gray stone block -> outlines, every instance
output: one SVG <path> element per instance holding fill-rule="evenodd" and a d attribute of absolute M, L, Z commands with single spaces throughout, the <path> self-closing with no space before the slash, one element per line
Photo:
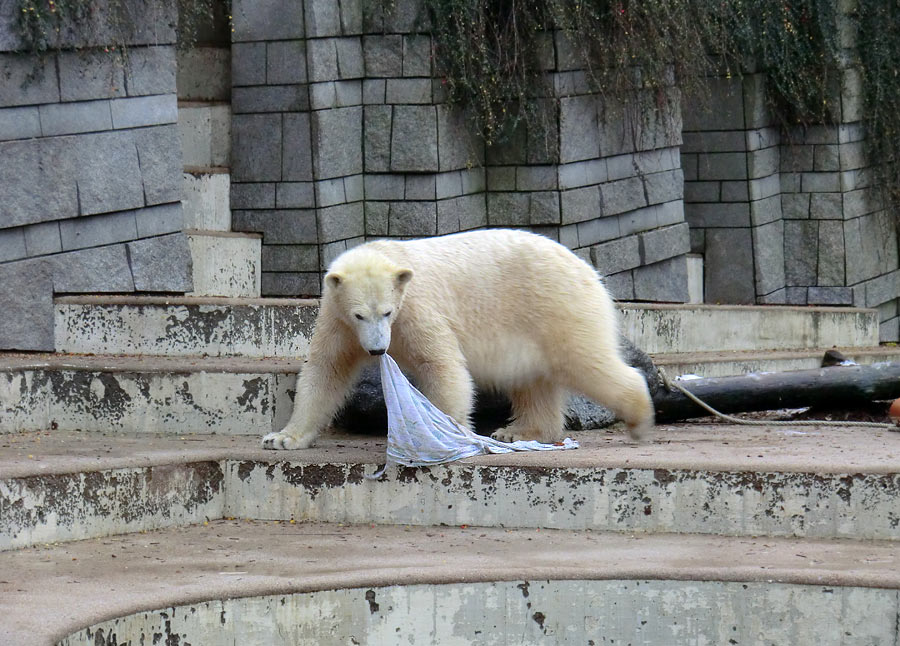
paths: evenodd
<path fill-rule="evenodd" d="M 685 256 L 680 256 L 657 263 L 637 268 L 632 271 L 634 283 L 634 296 L 636 300 L 646 301 L 683 303 L 689 301 L 687 270 L 687 262 Z"/>
<path fill-rule="evenodd" d="M 390 209 L 388 234 L 392 236 L 431 236 L 437 234 L 437 210 L 435 202 L 393 202 Z"/>
<path fill-rule="evenodd" d="M 50 254 L 62 251 L 61 237 L 58 222 L 47 222 L 24 227 L 25 248 L 28 256 L 33 256 Z M 0 239 L 2 239 L 3 231 L 0 231 Z"/>
<path fill-rule="evenodd" d="M 125 244 L 112 245 L 58 254 L 48 257 L 48 261 L 52 263 L 54 288 L 55 293 L 102 293 L 131 292 L 136 290 Z"/>
<path fill-rule="evenodd" d="M 558 191 L 541 191 L 537 192 L 531 192 L 527 194 L 529 198 L 528 215 L 529 224 L 533 226 L 548 225 L 555 225 L 560 223 L 560 199 Z"/>
<path fill-rule="evenodd" d="M 755 201 L 750 203 L 750 208 L 751 224 L 755 227 L 782 219 L 781 200 L 779 195 L 775 195 L 761 200 Z"/>
<path fill-rule="evenodd" d="M 647 205 L 646 197 L 643 183 L 639 176 L 602 184 L 600 188 L 602 206 L 604 215 L 609 215 L 621 213 L 639 208 Z"/>
<path fill-rule="evenodd" d="M 577 246 L 589 246 L 615 239 L 620 235 L 618 219 L 614 217 L 609 217 L 605 218 L 601 217 L 579 223 L 574 227 L 577 234 Z M 563 231 L 568 227 L 561 227 L 561 238 Z"/>
<path fill-rule="evenodd" d="M 707 229 L 706 234 L 704 265 L 704 302 L 714 304 L 718 303 L 751 304 L 755 302 L 753 251 L 751 232 L 750 228 L 730 229 Z"/>
<path fill-rule="evenodd" d="M 430 29 L 430 21 L 423 3 L 418 0 L 394 0 L 385 8 L 384 19 L 384 29 L 390 33 L 427 33 Z"/>
<path fill-rule="evenodd" d="M 364 107 L 365 167 L 366 172 L 384 172 L 390 170 L 390 156 L 392 113 L 392 107 L 381 105 Z"/>
<path fill-rule="evenodd" d="M 814 146 L 814 162 L 813 171 L 837 171 L 842 170 L 840 160 L 840 144 L 827 144 L 823 145 Z"/>
<path fill-rule="evenodd" d="M 263 272 L 261 276 L 261 291 L 264 296 L 301 297 L 313 297 L 321 294 L 320 284 L 321 280 L 319 272 L 306 272 L 302 273 L 290 272 Z"/>
<path fill-rule="evenodd" d="M 431 63 L 432 57 L 431 37 L 426 35 L 408 35 L 403 37 L 403 65 L 402 74 L 406 77 L 430 77 L 432 73 Z"/>
<path fill-rule="evenodd" d="M 365 198 L 368 200 L 400 200 L 404 199 L 405 193 L 405 179 L 403 175 L 387 174 L 365 174 L 364 181 Z"/>
<path fill-rule="evenodd" d="M 602 215 L 600 188 L 596 186 L 587 187 L 560 192 L 562 224 L 570 224 L 594 219 Z"/>
<path fill-rule="evenodd" d="M 315 197 L 314 184 L 311 182 L 283 182 L 275 185 L 275 202 L 274 206 L 280 209 L 303 209 L 315 207 Z"/>
<path fill-rule="evenodd" d="M 879 326 L 879 343 L 895 343 L 900 341 L 900 318 L 894 318 L 890 320 L 881 322 Z"/>
<path fill-rule="evenodd" d="M 487 203 L 488 223 L 492 226 L 528 226 L 529 198 L 525 193 L 506 192 L 502 193 L 487 193 Z"/>
<path fill-rule="evenodd" d="M 52 56 L 41 58 L 31 55 L 0 53 L 0 79 L 4 79 L 0 86 L 0 107 L 53 103 L 60 101 L 60 94 L 57 79 L 57 71 L 56 58 Z"/>
<path fill-rule="evenodd" d="M 597 158 L 601 152 L 601 144 L 597 100 L 594 96 L 580 96 L 560 99 L 560 163 L 566 163 Z"/>
<path fill-rule="evenodd" d="M 231 74 L 233 86 L 264 85 L 267 81 L 267 49 L 279 43 L 252 42 L 246 43 L 233 42 L 231 48 Z M 305 79 L 305 47 L 303 47 L 304 70 L 303 74 Z M 287 41 L 291 43 L 299 41 Z"/>
<path fill-rule="evenodd" d="M 462 179 L 463 172 L 458 171 L 440 173 L 436 175 L 436 198 L 440 200 L 451 197 L 455 197 L 463 194 Z M 487 169 L 489 174 L 492 169 Z"/>
<path fill-rule="evenodd" d="M 814 172 L 810 173 L 801 173 L 801 190 L 808 193 L 817 192 L 839 192 L 842 190 L 841 173 L 837 172 Z"/>
<path fill-rule="evenodd" d="M 386 100 L 386 79 L 364 79 L 362 86 L 362 102 L 367 105 L 372 104 L 383 104 Z"/>
<path fill-rule="evenodd" d="M 142 238 L 180 232 L 184 229 L 184 215 L 181 202 L 159 205 L 138 210 L 135 214 L 138 236 Z"/>
<path fill-rule="evenodd" d="M 632 301 L 635 299 L 634 288 L 634 278 L 631 270 L 603 277 L 603 282 L 612 297 L 618 301 Z"/>
<path fill-rule="evenodd" d="M 81 52 L 63 51 L 58 54 L 60 98 L 64 102 L 122 97 L 126 95 L 125 68 L 122 59 L 119 55 L 96 50 L 86 50 Z"/>
<path fill-rule="evenodd" d="M 428 104 L 432 103 L 432 83 L 430 78 L 403 78 L 399 79 L 386 79 L 386 102 L 390 104 Z"/>
<path fill-rule="evenodd" d="M 461 169 L 482 165 L 485 156 L 483 141 L 479 137 L 472 135 L 467 123 L 465 115 L 460 109 L 443 105 L 437 105 L 437 114 L 439 170 L 444 171 Z"/>
<path fill-rule="evenodd" d="M 176 54 L 174 46 L 159 46 L 157 47 L 133 47 L 128 49 L 125 59 L 125 73 L 127 92 L 129 96 L 137 96 L 176 93 Z"/>
<path fill-rule="evenodd" d="M 486 169 L 488 186 L 490 191 L 512 191 L 516 190 L 516 171 L 517 167 L 511 166 L 506 167 L 489 167 Z"/>
<path fill-rule="evenodd" d="M 73 173 L 78 187 L 78 202 L 82 216 L 138 208 L 144 205 L 144 192 L 142 175 L 133 132 L 108 132 L 61 138 L 60 143 L 64 146 L 74 168 Z M 180 181 L 180 173 L 173 181 Z M 143 99 L 118 99 L 128 101 Z"/>
<path fill-rule="evenodd" d="M 45 136 L 50 136 L 112 130 L 112 120 L 109 102 L 105 100 L 68 103 L 45 104 L 39 107 L 41 132 Z"/>
<path fill-rule="evenodd" d="M 717 131 L 744 130 L 744 117 L 743 92 L 739 78 L 713 78 L 707 80 L 709 96 L 708 101 L 687 96 L 683 105 L 691 107 L 684 110 L 684 131 Z"/>
<path fill-rule="evenodd" d="M 690 245 L 689 226 L 685 223 L 674 225 L 645 232 L 639 235 L 641 264 L 646 265 L 653 264 L 672 257 L 685 254 L 690 251 Z"/>
<path fill-rule="evenodd" d="M 138 237 L 136 221 L 134 210 L 60 221 L 60 232 L 63 250 L 70 250 L 107 245 L 118 242 L 133 240 Z"/>
<path fill-rule="evenodd" d="M 729 228 L 750 226 L 750 208 L 748 203 L 731 203 L 703 204 L 684 204 L 685 219 L 691 226 L 704 228 L 721 227 Z"/>
<path fill-rule="evenodd" d="M 801 220 L 793 221 L 789 220 L 784 222 L 784 245 L 785 279 L 787 286 L 808 286 L 816 284 L 816 276 L 818 257 L 818 223 L 813 221 L 805 221 Z"/>
<path fill-rule="evenodd" d="M 516 169 L 516 189 L 524 191 L 542 191 L 557 189 L 557 166 L 521 166 Z"/>
<path fill-rule="evenodd" d="M 54 351 L 54 328 L 53 279 L 52 267 L 46 259 L 39 259 L 12 263 L 0 264 L 0 350 Z"/>
<path fill-rule="evenodd" d="M 718 182 L 702 182 L 695 181 L 691 182 L 685 182 L 684 187 L 684 201 L 689 203 L 702 202 L 710 202 L 727 201 L 720 190 L 722 183 Z"/>
<path fill-rule="evenodd" d="M 0 141 L 4 141 L 37 137 L 41 136 L 41 125 L 38 108 L 34 106 L 27 107 L 0 108 Z"/>
<path fill-rule="evenodd" d="M 460 171 L 463 193 L 466 194 L 480 193 L 486 190 L 486 178 L 484 168 L 477 167 Z"/>
<path fill-rule="evenodd" d="M 390 204 L 386 202 L 367 201 L 364 203 L 365 223 L 365 231 L 367 236 L 388 236 L 388 227 Z"/>
<path fill-rule="evenodd" d="M 757 297 L 757 301 L 759 304 L 782 305 L 787 305 L 787 288 L 781 288 L 769 294 L 761 295 Z"/>
<path fill-rule="evenodd" d="M 423 175 L 410 175 L 406 176 L 405 189 L 405 200 L 434 200 L 436 197 L 436 184 L 435 175 L 427 174 Z"/>
<path fill-rule="evenodd" d="M 369 10 L 368 6 L 364 5 L 364 0 L 341 0 L 340 7 L 341 7 L 340 14 L 342 30 L 345 35 L 359 34 L 363 33 L 364 13 Z"/>
<path fill-rule="evenodd" d="M 791 305 L 803 305 L 807 304 L 807 294 L 808 288 L 804 287 L 785 287 L 785 303 Z"/>
<path fill-rule="evenodd" d="M 596 245 L 590 247 L 590 254 L 591 262 L 601 275 L 613 274 L 640 266 L 641 262 L 639 240 L 637 236 L 629 236 Z"/>
<path fill-rule="evenodd" d="M 179 201 L 182 197 L 182 176 L 183 172 L 182 155 L 178 127 L 171 125 L 135 130 L 134 135 L 142 179 L 145 203 L 149 205 Z"/>
<path fill-rule="evenodd" d="M 265 57 L 265 83 L 277 85 L 302 84 L 307 83 L 306 49 L 304 40 L 292 40 L 290 41 L 273 41 L 266 44 Z"/>
<path fill-rule="evenodd" d="M 815 193 L 807 195 L 810 202 L 809 216 L 811 219 L 836 220 L 840 220 L 844 219 L 843 206 L 843 194 L 839 193 Z"/>
<path fill-rule="evenodd" d="M 264 272 L 306 272 L 319 271 L 319 249 L 317 245 L 264 245 L 262 248 L 261 263 Z"/>
<path fill-rule="evenodd" d="M 309 114 L 297 113 L 295 114 L 284 114 L 282 118 L 283 130 L 283 138 L 281 142 L 283 146 L 283 152 L 281 156 L 281 178 L 286 181 L 309 181 L 313 180 L 312 141 L 312 132 Z M 277 152 L 280 146 L 276 145 L 268 154 L 275 157 L 274 163 L 278 163 Z"/>
<path fill-rule="evenodd" d="M 810 216 L 810 194 L 800 194 L 802 193 L 792 194 L 788 193 L 781 195 L 782 211 L 784 219 L 808 219 Z"/>
<path fill-rule="evenodd" d="M 520 124 L 506 139 L 498 142 L 492 142 L 485 147 L 485 157 L 488 166 L 519 165 L 527 163 L 527 134 L 524 127 Z"/>
<path fill-rule="evenodd" d="M 233 28 L 232 37 L 233 42 L 300 39 L 305 37 L 303 3 L 296 0 L 234 0 L 231 8 Z"/>
<path fill-rule="evenodd" d="M 230 186 L 230 205 L 232 209 L 272 209 L 276 207 L 276 183 L 238 183 L 232 182 Z"/>
<path fill-rule="evenodd" d="M 781 143 L 781 133 L 779 128 L 773 127 L 763 127 L 746 131 L 746 149 L 752 151 L 779 146 Z"/>
<path fill-rule="evenodd" d="M 810 286 L 807 291 L 807 304 L 814 305 L 847 306 L 852 305 L 852 288 L 836 286 L 826 287 L 820 287 Z"/>
<path fill-rule="evenodd" d="M 22 226 L 10 229 L 0 229 L 0 262 L 5 262 L 20 259 L 29 255 L 26 249 L 26 242 L 24 232 Z"/>
<path fill-rule="evenodd" d="M 310 38 L 336 36 L 341 34 L 341 26 L 340 3 L 332 0 L 304 0 L 306 23 L 306 36 Z"/>
<path fill-rule="evenodd" d="M 391 170 L 397 171 L 432 172 L 438 171 L 438 151 L 436 110 L 434 106 L 403 106 L 394 106 L 393 126 L 391 136 Z"/>
<path fill-rule="evenodd" d="M 345 239 L 363 236 L 365 232 L 364 210 L 362 202 L 344 204 L 317 209 L 318 231 L 318 239 L 320 244 Z"/>
<path fill-rule="evenodd" d="M 740 130 L 728 130 L 724 131 L 706 131 L 684 132 L 682 151 L 688 153 L 733 152 L 745 151 L 749 148 L 744 132 Z M 749 138 L 750 131 L 746 134 Z"/>
<path fill-rule="evenodd" d="M 69 139 L 54 138 L 50 139 L 38 139 L 0 143 L 0 219 L 5 227 L 9 227 L 69 217 L 78 216 L 78 198 L 76 184 L 73 180 L 65 146 Z M 42 187 L 39 192 L 34 187 Z"/>
<path fill-rule="evenodd" d="M 192 290 L 192 258 L 187 236 L 179 233 L 136 241 L 128 244 L 128 249 L 135 290 L 147 292 L 186 292 Z"/>
<path fill-rule="evenodd" d="M 839 166 L 840 170 L 853 170 L 865 167 L 867 163 L 865 152 L 865 145 L 862 141 L 843 143 L 839 146 Z"/>
<path fill-rule="evenodd" d="M 749 178 L 747 153 L 711 153 L 698 155 L 698 179 L 703 180 L 745 180 Z"/>
<path fill-rule="evenodd" d="M 231 106 L 234 114 L 249 113 L 288 112 L 296 112 L 309 110 L 310 104 L 310 99 L 305 85 L 269 85 L 265 86 L 243 87 L 233 87 Z"/>
<path fill-rule="evenodd" d="M 171 94 L 140 97 L 111 99 L 110 104 L 113 123 L 113 127 L 118 129 L 177 123 L 177 97 L 174 92 Z"/>
<path fill-rule="evenodd" d="M 362 107 L 350 107 L 315 112 L 312 116 L 313 163 L 317 180 L 342 176 L 360 174 L 363 170 L 362 149 L 363 111 Z"/>
<path fill-rule="evenodd" d="M 643 177 L 646 194 L 647 204 L 655 204 L 669 202 L 675 200 L 682 200 L 684 192 L 684 179 L 682 169 L 676 169 L 647 175 Z"/>
<path fill-rule="evenodd" d="M 846 256 L 846 283 L 850 285 L 896 270 L 898 264 L 897 231 L 888 213 L 883 211 L 844 222 L 844 236 Z"/>
<path fill-rule="evenodd" d="M 865 283 L 865 301 L 866 307 L 876 307 L 900 297 L 900 270 L 896 270 L 871 280 Z"/>
<path fill-rule="evenodd" d="M 855 170 L 843 171 L 839 173 L 840 181 L 840 190 L 845 192 L 876 185 L 874 173 L 874 169 L 870 168 L 864 168 Z"/>
<path fill-rule="evenodd" d="M 482 193 L 462 196 L 437 202 L 437 231 L 439 235 L 474 229 L 486 226 L 488 222 L 487 209 L 487 201 Z"/>
<path fill-rule="evenodd" d="M 779 196 L 781 192 L 781 186 L 780 175 L 776 173 L 763 178 L 753 179 L 747 182 L 749 190 L 749 199 L 754 201 Z"/>
<path fill-rule="evenodd" d="M 683 153 L 680 155 L 681 165 L 685 178 L 685 181 L 697 181 L 699 178 L 699 154 L 694 154 Z"/>
<path fill-rule="evenodd" d="M 345 203 L 347 200 L 345 195 L 343 178 L 335 178 L 337 179 L 319 181 L 314 183 L 315 187 L 316 204 L 320 207 L 327 207 Z"/>
<path fill-rule="evenodd" d="M 307 41 L 307 57 L 309 82 L 333 81 L 339 78 L 338 56 L 335 38 L 326 38 Z"/>
<path fill-rule="evenodd" d="M 362 40 L 358 37 L 337 39 L 335 44 L 337 53 L 338 73 L 340 79 L 355 79 L 365 77 L 365 70 L 362 45 Z"/>
<path fill-rule="evenodd" d="M 767 295 L 785 287 L 784 228 L 784 222 L 780 220 L 762 226 L 754 227 L 752 231 L 753 250 L 755 266 L 755 278 L 756 294 L 761 295 Z"/>
<path fill-rule="evenodd" d="M 586 161 L 560 165 L 557 168 L 559 188 L 564 189 L 575 188 L 602 183 L 609 179 L 607 169 L 607 159 L 595 159 Z"/>
<path fill-rule="evenodd" d="M 690 229 L 690 252 L 693 253 L 702 255 L 705 251 L 705 229 Z"/>
<path fill-rule="evenodd" d="M 263 244 L 316 244 L 318 240 L 316 217 L 316 211 L 312 209 L 283 209 L 281 210 L 233 210 L 232 215 L 232 229 L 236 231 L 253 232 L 263 234 Z"/>
<path fill-rule="evenodd" d="M 402 76 L 403 40 L 401 35 L 368 35 L 364 37 L 363 44 L 365 72 L 367 77 L 397 77 Z"/>
<path fill-rule="evenodd" d="M 619 223 L 620 234 L 623 236 L 651 230 L 663 226 L 679 223 L 684 221 L 680 207 L 682 203 L 678 201 L 658 205 L 654 205 L 628 212 L 615 216 Z"/>

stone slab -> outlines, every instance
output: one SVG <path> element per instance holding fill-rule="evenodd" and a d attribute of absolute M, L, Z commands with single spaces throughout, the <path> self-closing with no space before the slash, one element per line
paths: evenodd
<path fill-rule="evenodd" d="M 187 232 L 192 261 L 192 280 L 193 288 L 187 295 L 200 297 L 259 298 L 261 288 L 261 237 L 257 234 L 212 234 L 204 232 Z"/>

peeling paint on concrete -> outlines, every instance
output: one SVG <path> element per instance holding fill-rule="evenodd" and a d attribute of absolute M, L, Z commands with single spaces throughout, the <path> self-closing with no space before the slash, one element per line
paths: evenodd
<path fill-rule="evenodd" d="M 291 519 L 330 522 L 523 527 L 624 531 L 900 540 L 900 474 L 845 475 L 598 468 L 530 468 L 449 464 L 424 468 L 392 467 L 379 482 L 362 478 L 364 471 L 374 471 L 374 466 L 285 462 L 273 465 L 244 461 L 227 464 L 228 515 L 264 519 Z"/>
<path fill-rule="evenodd" d="M 225 492 L 222 466 L 215 461 L 184 464 L 19 478 L 0 481 L 0 551 L 25 547 L 37 544 L 97 537 L 195 523 L 222 517 Z"/>
<path fill-rule="evenodd" d="M 348 589 L 213 601 L 135 614 L 84 629 L 59 642 L 59 646 L 109 646 L 125 644 L 202 644 L 206 646 L 241 644 L 287 644 L 346 645 L 420 644 L 510 646 L 533 644 L 665 644 L 670 646 L 708 644 L 796 644 L 893 646 L 898 641 L 898 591 L 873 588 L 839 588 L 807 585 L 637 580 L 524 582 L 530 595 L 522 596 L 522 582 L 401 586 Z"/>
<path fill-rule="evenodd" d="M 40 371 L 16 371 L 12 372 L 0 372 L 0 433 L 50 427 L 50 393 L 48 373 Z"/>

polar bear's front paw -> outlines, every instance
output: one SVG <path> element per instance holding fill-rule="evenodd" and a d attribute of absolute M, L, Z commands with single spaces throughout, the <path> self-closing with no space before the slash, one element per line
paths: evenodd
<path fill-rule="evenodd" d="M 264 449 L 283 450 L 291 450 L 308 448 L 313 443 L 311 439 L 305 440 L 283 431 L 270 433 L 264 436 L 262 440 L 262 445 Z"/>
<path fill-rule="evenodd" d="M 502 442 L 531 441 L 533 440 L 544 441 L 539 431 L 520 427 L 508 426 L 497 430 L 492 433 L 491 437 Z"/>

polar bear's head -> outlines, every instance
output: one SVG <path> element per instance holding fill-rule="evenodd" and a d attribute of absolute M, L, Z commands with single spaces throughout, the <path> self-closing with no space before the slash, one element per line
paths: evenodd
<path fill-rule="evenodd" d="M 325 277 L 325 297 L 334 303 L 339 317 L 354 330 L 363 349 L 372 355 L 383 355 L 391 343 L 391 327 L 400 310 L 406 287 L 413 275 L 412 270 L 399 266 L 377 251 L 361 247 L 341 255 L 334 263 Z"/>

